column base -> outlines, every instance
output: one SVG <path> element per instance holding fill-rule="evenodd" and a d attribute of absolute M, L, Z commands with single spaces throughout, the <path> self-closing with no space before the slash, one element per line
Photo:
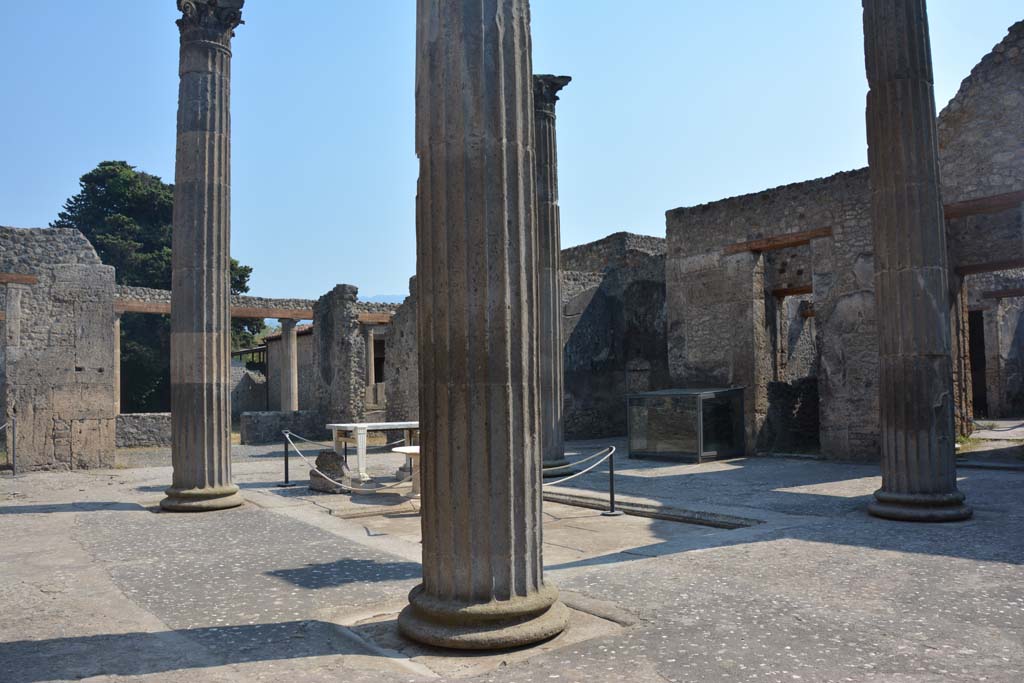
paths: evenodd
<path fill-rule="evenodd" d="M 558 459 L 545 461 L 542 462 L 542 478 L 553 478 L 571 475 L 578 471 L 564 455 Z"/>
<path fill-rule="evenodd" d="M 966 520 L 972 516 L 973 509 L 964 503 L 965 495 L 958 491 L 936 494 L 911 494 L 888 492 L 880 489 L 874 493 L 875 500 L 868 504 L 868 512 L 874 516 L 891 520 L 917 522 L 946 522 Z"/>
<path fill-rule="evenodd" d="M 401 633 L 408 638 L 431 646 L 467 650 L 500 650 L 534 644 L 556 636 L 568 626 L 569 610 L 558 599 L 557 589 L 549 585 L 536 594 L 511 600 L 469 604 L 440 600 L 426 594 L 420 584 L 409 595 L 410 604 L 399 615 L 398 626 Z"/>
<path fill-rule="evenodd" d="M 219 510 L 240 506 L 244 502 L 237 485 L 231 484 L 225 486 L 185 489 L 168 488 L 165 492 L 167 496 L 159 503 L 162 510 L 180 512 L 195 512 Z"/>

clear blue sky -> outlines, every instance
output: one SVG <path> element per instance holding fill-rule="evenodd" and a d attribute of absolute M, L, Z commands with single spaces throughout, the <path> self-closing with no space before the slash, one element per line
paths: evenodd
<path fill-rule="evenodd" d="M 574 81 L 562 92 L 558 123 L 563 247 L 589 241 L 621 229 L 664 236 L 664 211 L 865 165 L 864 82 L 860 0 L 796 0 L 719 2 L 683 0 L 533 0 L 534 72 L 572 75 Z M 340 282 L 358 285 L 362 296 L 404 293 L 415 268 L 414 196 L 417 167 L 413 149 L 414 7 L 412 0 L 248 0 L 233 47 L 233 256 L 254 267 L 253 294 L 316 297 Z M 78 177 L 103 160 L 119 158 L 173 182 L 178 40 L 174 0 L 0 0 L 0 225 L 46 226 L 77 187 Z M 1024 13 L 1020 0 L 933 0 L 929 3 L 938 105 L 943 107 L 972 67 Z"/>

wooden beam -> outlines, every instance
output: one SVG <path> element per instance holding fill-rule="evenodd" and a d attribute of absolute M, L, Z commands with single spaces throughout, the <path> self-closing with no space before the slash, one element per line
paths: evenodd
<path fill-rule="evenodd" d="M 1018 207 L 1024 203 L 1024 190 L 996 195 L 944 205 L 944 214 L 946 219 L 953 219 L 977 215 L 997 213 Z"/>
<path fill-rule="evenodd" d="M 771 293 L 775 297 L 780 299 L 790 296 L 794 296 L 811 294 L 813 291 L 812 285 L 803 285 L 799 286 L 773 289 Z"/>
<path fill-rule="evenodd" d="M 0 284 L 18 284 L 33 285 L 38 284 L 38 278 L 35 276 L 26 274 L 10 273 L 0 273 Z"/>
<path fill-rule="evenodd" d="M 999 299 L 1007 298 L 1024 297 L 1024 288 L 1007 288 L 1009 289 L 986 291 L 982 291 L 982 298 Z"/>
<path fill-rule="evenodd" d="M 313 320 L 313 310 L 266 307 L 255 307 L 231 306 L 230 313 L 232 318 L 260 319 L 267 318 L 302 320 Z M 171 306 L 169 302 L 143 302 L 131 300 L 116 300 L 114 310 L 119 313 L 134 313 L 171 315 Z"/>
<path fill-rule="evenodd" d="M 815 311 L 813 307 L 809 307 L 801 310 L 800 313 L 801 317 L 806 319 L 815 317 Z"/>
<path fill-rule="evenodd" d="M 4 321 L 6 320 L 6 316 L 4 311 L 0 311 L 0 322 Z"/>
<path fill-rule="evenodd" d="M 828 237 L 833 235 L 831 226 L 817 229 L 780 235 L 728 245 L 724 249 L 724 254 L 733 254 L 747 252 L 762 252 L 800 246 L 808 244 L 815 238 Z"/>
<path fill-rule="evenodd" d="M 277 308 L 245 307 L 231 306 L 231 316 L 234 318 L 270 318 L 300 320 L 313 320 L 313 310 Z"/>
<path fill-rule="evenodd" d="M 363 312 L 359 314 L 358 321 L 362 324 L 389 324 L 394 314 L 391 312 Z"/>
<path fill-rule="evenodd" d="M 132 313 L 155 314 L 169 315 L 171 311 L 171 306 L 169 302 L 144 302 L 132 300 L 122 300 L 120 299 L 115 301 L 114 310 L 118 313 Z"/>
<path fill-rule="evenodd" d="M 975 264 L 964 265 L 960 266 L 955 269 L 957 274 L 962 276 L 966 275 L 996 272 L 1006 270 L 1024 268 L 1024 258 L 1012 259 Z"/>

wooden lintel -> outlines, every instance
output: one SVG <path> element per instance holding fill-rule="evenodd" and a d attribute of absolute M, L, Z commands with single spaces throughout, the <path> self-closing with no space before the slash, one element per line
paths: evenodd
<path fill-rule="evenodd" d="M 832 236 L 832 227 L 826 227 L 817 229 L 785 234 L 728 245 L 724 249 L 724 254 L 733 254 L 745 252 L 762 252 L 800 246 L 808 244 L 815 238 L 828 237 Z"/>
<path fill-rule="evenodd" d="M 1008 289 L 985 291 L 982 292 L 982 298 L 997 299 L 1020 297 L 1024 297 L 1024 288 L 1008 288 Z"/>
<path fill-rule="evenodd" d="M 294 320 L 313 320 L 313 310 L 293 309 L 231 306 L 231 316 L 234 318 L 248 318 L 252 319 L 265 318 L 287 319 Z"/>
<path fill-rule="evenodd" d="M 263 307 L 232 306 L 230 310 L 232 318 L 256 319 L 269 318 L 301 320 L 313 320 L 313 310 Z M 115 305 L 115 312 L 122 313 L 135 313 L 169 315 L 171 311 L 171 306 L 169 302 L 144 302 L 129 300 L 116 300 Z"/>
<path fill-rule="evenodd" d="M 811 294 L 813 291 L 812 285 L 801 285 L 801 286 L 778 288 L 775 289 L 771 292 L 774 297 L 781 299 L 790 296 L 795 296 Z"/>
<path fill-rule="evenodd" d="M 38 278 L 33 275 L 13 273 L 0 273 L 0 284 L 18 284 L 33 285 L 38 284 Z"/>
<path fill-rule="evenodd" d="M 961 276 L 968 275 L 995 272 L 1007 270 L 1024 268 L 1024 258 L 1012 259 L 975 264 L 963 265 L 956 268 L 956 273 Z"/>
<path fill-rule="evenodd" d="M 1006 193 L 948 204 L 944 205 L 944 214 L 946 219 L 953 219 L 985 214 L 997 213 L 1018 207 L 1024 203 L 1024 191 Z"/>
<path fill-rule="evenodd" d="M 125 300 L 119 299 L 115 301 L 114 310 L 118 313 L 132 313 L 155 314 L 169 315 L 171 311 L 171 306 L 169 302 L 144 302 L 132 300 Z"/>
<path fill-rule="evenodd" d="M 363 312 L 359 314 L 358 320 L 360 324 L 370 325 L 377 324 L 389 324 L 394 314 L 391 312 Z"/>

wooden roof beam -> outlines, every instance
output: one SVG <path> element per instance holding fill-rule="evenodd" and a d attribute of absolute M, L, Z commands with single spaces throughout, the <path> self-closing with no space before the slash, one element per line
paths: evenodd
<path fill-rule="evenodd" d="M 944 214 L 946 219 L 953 219 L 985 214 L 997 213 L 1018 207 L 1024 203 L 1024 190 L 947 204 L 944 207 Z"/>
<path fill-rule="evenodd" d="M 1008 288 L 1008 289 L 985 291 L 982 292 L 982 298 L 997 299 L 1024 297 L 1024 288 Z"/>
<path fill-rule="evenodd" d="M 994 261 L 984 263 L 964 265 L 960 266 L 955 269 L 957 274 L 962 276 L 976 274 L 995 272 L 1007 270 L 1024 268 L 1024 258 L 1011 259 Z"/>
<path fill-rule="evenodd" d="M 831 226 L 817 229 L 785 234 L 728 245 L 724 248 L 724 254 L 734 254 L 746 252 L 761 252 L 795 247 L 809 244 L 813 239 L 832 236 L 833 232 Z"/>
<path fill-rule="evenodd" d="M 12 273 L 0 273 L 0 284 L 18 284 L 33 285 L 38 284 L 38 279 L 35 275 Z"/>

